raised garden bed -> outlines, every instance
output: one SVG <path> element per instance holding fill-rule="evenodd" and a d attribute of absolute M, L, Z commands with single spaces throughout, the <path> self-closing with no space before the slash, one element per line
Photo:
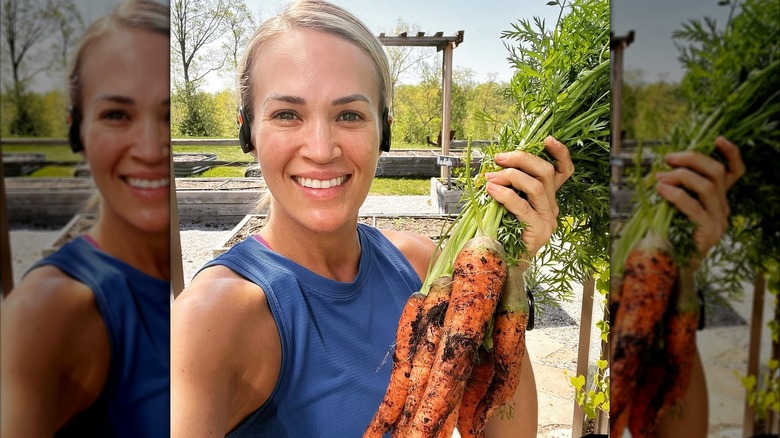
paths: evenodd
<path fill-rule="evenodd" d="M 28 175 L 41 168 L 46 159 L 45 154 L 38 153 L 18 152 L 8 152 L 2 153 L 3 173 L 4 177 L 15 177 Z"/>
<path fill-rule="evenodd" d="M 446 215 L 459 214 L 465 203 L 462 199 L 463 191 L 452 186 L 448 188 L 447 183 L 439 178 L 431 178 L 431 188 L 430 193 L 432 206 L 437 210 L 439 214 Z"/>
<path fill-rule="evenodd" d="M 446 232 L 451 222 L 451 218 L 445 217 L 396 216 L 391 217 L 375 216 L 364 216 L 359 218 L 359 222 L 379 228 L 413 232 L 427 236 L 438 242 L 439 238 Z M 215 257 L 225 252 L 237 243 L 258 232 L 265 223 L 267 215 L 247 215 L 230 233 L 228 237 L 216 248 L 212 252 Z"/>
<path fill-rule="evenodd" d="M 174 171 L 175 177 L 184 177 L 192 175 L 200 174 L 213 167 L 203 163 L 210 161 L 216 161 L 218 155 L 211 153 L 192 154 L 182 153 L 173 153 Z"/>

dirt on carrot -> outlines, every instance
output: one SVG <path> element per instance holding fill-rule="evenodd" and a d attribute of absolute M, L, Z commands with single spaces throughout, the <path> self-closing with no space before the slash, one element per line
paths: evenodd
<path fill-rule="evenodd" d="M 476 237 L 467 242 L 457 256 L 454 264 L 452 293 L 445 317 L 444 328 L 425 392 L 412 419 L 409 437 L 428 437 L 435 436 L 460 400 L 477 357 L 477 350 L 483 340 L 486 328 L 496 308 L 507 273 L 504 251 L 500 243 L 494 239 L 483 237 Z"/>

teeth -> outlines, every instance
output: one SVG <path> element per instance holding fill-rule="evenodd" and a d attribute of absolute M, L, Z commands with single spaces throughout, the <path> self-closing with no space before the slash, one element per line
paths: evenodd
<path fill-rule="evenodd" d="M 345 180 L 347 176 L 343 176 L 335 178 L 328 180 L 320 180 L 316 179 L 308 178 L 295 177 L 296 181 L 301 185 L 308 188 L 313 188 L 318 189 L 322 188 L 325 189 L 337 186 L 342 184 Z"/>
<path fill-rule="evenodd" d="M 167 187 L 169 184 L 169 178 L 163 178 L 154 180 L 137 178 L 128 177 L 126 179 L 129 185 L 136 188 L 147 189 L 155 189 L 163 187 Z"/>

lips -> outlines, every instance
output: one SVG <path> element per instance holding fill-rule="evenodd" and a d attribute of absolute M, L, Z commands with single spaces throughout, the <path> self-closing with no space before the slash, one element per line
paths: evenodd
<path fill-rule="evenodd" d="M 162 178 L 151 179 L 147 178 L 129 177 L 124 177 L 125 181 L 132 187 L 137 189 L 150 190 L 158 189 L 164 187 L 168 187 L 170 183 L 170 179 L 166 177 Z"/>
<path fill-rule="evenodd" d="M 342 175 L 342 176 L 326 180 L 294 176 L 293 179 L 300 185 L 307 188 L 320 189 L 326 189 L 339 186 L 343 184 L 348 178 L 348 175 Z"/>

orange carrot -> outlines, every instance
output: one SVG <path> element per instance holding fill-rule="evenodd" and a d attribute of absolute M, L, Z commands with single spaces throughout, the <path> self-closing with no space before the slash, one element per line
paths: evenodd
<path fill-rule="evenodd" d="M 630 408 L 625 413 L 629 413 L 628 426 L 631 432 L 632 438 L 655 437 L 655 420 L 661 404 L 662 397 L 659 396 L 666 374 L 664 353 L 664 349 L 657 349 L 652 356 L 654 360 L 649 366 L 640 380 L 637 385 L 635 396 L 632 400 Z"/>
<path fill-rule="evenodd" d="M 654 341 L 656 326 L 664 315 L 677 275 L 670 244 L 666 241 L 654 236 L 648 236 L 639 241 L 629 254 L 625 264 L 619 308 L 612 331 L 613 346 L 610 359 L 611 417 L 618 418 L 627 408 L 634 395 L 637 381 L 643 370 L 643 366 L 647 361 L 647 354 Z"/>
<path fill-rule="evenodd" d="M 677 405 L 683 398 L 689 386 L 693 362 L 696 351 L 696 335 L 699 319 L 699 305 L 694 283 L 692 272 L 689 267 L 682 267 L 680 271 L 675 304 L 666 324 L 665 338 L 666 362 L 667 377 L 664 382 L 662 407 L 655 418 L 660 418 L 671 408 Z"/>
<path fill-rule="evenodd" d="M 444 424 L 436 436 L 436 438 L 452 438 L 453 433 L 455 429 L 459 416 L 460 405 L 456 405 L 452 412 L 448 416 Z"/>
<path fill-rule="evenodd" d="M 495 368 L 493 379 L 486 395 L 477 407 L 474 425 L 477 431 L 481 431 L 497 409 L 509 402 L 512 398 L 519 383 L 525 349 L 525 335 L 529 312 L 529 307 L 523 284 L 522 271 L 518 266 L 510 266 L 496 314 L 492 333 Z"/>
<path fill-rule="evenodd" d="M 425 392 L 413 417 L 409 437 L 430 437 L 436 435 L 460 399 L 477 357 L 477 349 L 482 342 L 487 325 L 494 313 L 507 272 L 504 252 L 500 243 L 494 239 L 482 236 L 469 240 L 458 254 L 454 262 L 452 295 L 445 317 L 444 328 Z"/>
<path fill-rule="evenodd" d="M 629 405 L 629 409 L 624 409 L 622 413 L 619 416 L 615 417 L 610 416 L 610 432 L 609 436 L 613 437 L 622 438 L 624 434 L 624 431 L 628 423 L 630 406 Z"/>
<path fill-rule="evenodd" d="M 460 402 L 457 426 L 459 432 L 462 438 L 478 438 L 480 435 L 474 425 L 476 411 L 479 403 L 487 393 L 494 374 L 494 357 L 492 352 L 480 347 L 477 362 L 474 366 L 471 376 L 468 381 L 463 395 Z"/>
<path fill-rule="evenodd" d="M 420 291 L 411 295 L 402 311 L 396 334 L 396 343 L 393 358 L 393 366 L 387 391 L 376 413 L 364 434 L 364 438 L 373 437 L 380 437 L 389 430 L 401 412 L 407 394 L 409 373 L 411 366 L 411 359 L 416 349 L 416 339 L 419 335 L 419 328 L 423 315 L 423 305 L 425 297 Z"/>
<path fill-rule="evenodd" d="M 424 317 L 421 324 L 422 332 L 413 358 L 408 380 L 408 391 L 401 415 L 396 420 L 393 430 L 393 437 L 403 437 L 408 433 L 409 423 L 416 407 L 424 392 L 441 335 L 444 318 L 449 303 L 452 287 L 452 278 L 448 276 L 442 276 L 433 283 L 423 306 Z"/>

